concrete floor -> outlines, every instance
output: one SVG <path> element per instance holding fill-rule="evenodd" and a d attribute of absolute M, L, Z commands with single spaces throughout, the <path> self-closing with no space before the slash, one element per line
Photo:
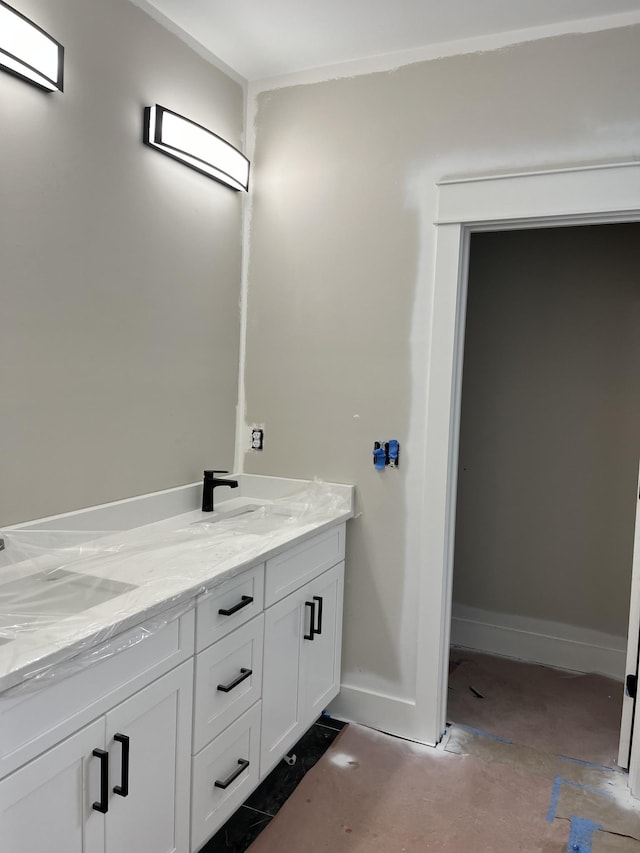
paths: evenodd
<path fill-rule="evenodd" d="M 417 853 L 427 850 L 445 853 L 566 853 L 640 853 L 640 803 L 629 796 L 624 773 L 607 764 L 616 742 L 611 682 L 594 680 L 589 694 L 582 679 L 563 677 L 562 684 L 573 684 L 574 708 L 570 711 L 570 690 L 559 707 L 566 709 L 554 718 L 550 700 L 558 691 L 558 671 L 532 673 L 525 664 L 521 674 L 524 693 L 511 684 L 520 701 L 513 701 L 511 719 L 506 713 L 494 724 L 490 718 L 467 716 L 468 722 L 451 724 L 442 743 L 435 750 L 352 724 L 346 727 L 250 848 L 250 853 Z M 490 677 L 488 661 L 475 671 L 466 652 L 454 668 L 451 694 L 460 692 L 462 708 L 478 708 L 485 714 L 499 682 L 507 692 L 504 663 L 498 661 L 498 675 Z M 593 732 L 606 723 L 608 734 L 593 747 Z M 597 723 L 588 720 L 584 706 L 596 708 Z M 450 718 L 456 719 L 458 703 L 450 701 Z M 575 729 L 587 719 L 582 736 Z M 503 726 L 515 739 L 498 730 Z M 483 699 L 468 689 L 470 685 Z"/>
<path fill-rule="evenodd" d="M 599 675 L 577 673 L 465 650 L 451 649 L 447 720 L 472 727 L 545 752 L 562 755 L 611 767 L 616 767 L 622 710 L 623 684 Z"/>

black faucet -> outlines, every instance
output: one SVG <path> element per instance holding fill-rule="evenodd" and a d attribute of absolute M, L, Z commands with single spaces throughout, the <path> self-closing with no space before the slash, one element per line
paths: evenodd
<path fill-rule="evenodd" d="M 218 486 L 227 486 L 234 488 L 238 488 L 238 481 L 231 479 L 216 478 L 215 474 L 224 473 L 228 473 L 227 471 L 217 470 L 204 470 L 202 509 L 203 512 L 212 512 L 214 509 L 214 489 Z"/>

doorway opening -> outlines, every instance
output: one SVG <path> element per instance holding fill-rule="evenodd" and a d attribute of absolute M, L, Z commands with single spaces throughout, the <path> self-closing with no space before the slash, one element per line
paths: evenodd
<path fill-rule="evenodd" d="M 610 767 L 617 766 L 622 704 L 636 507 L 640 421 L 640 298 L 636 246 L 640 244 L 640 222 L 479 231 L 470 235 L 457 475 L 448 720 L 537 750 Z"/>

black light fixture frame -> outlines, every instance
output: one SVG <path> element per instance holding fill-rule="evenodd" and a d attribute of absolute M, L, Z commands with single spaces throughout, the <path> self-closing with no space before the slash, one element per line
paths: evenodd
<path fill-rule="evenodd" d="M 248 191 L 250 162 L 242 152 L 222 137 L 207 128 L 176 112 L 155 103 L 156 114 L 155 131 L 152 139 L 150 134 L 151 114 L 152 107 L 148 106 L 144 109 L 143 132 L 143 143 L 188 167 L 212 179 L 237 192 L 242 190 Z M 242 184 L 238 187 L 234 185 L 239 183 L 234 177 L 215 165 L 199 158 L 189 152 L 170 145 L 162 141 L 162 123 L 164 114 L 170 114 L 204 131 L 208 134 L 223 142 L 239 154 L 246 162 L 248 167 L 246 185 Z M 180 154 L 187 156 L 217 170 L 223 175 L 227 175 L 229 179 L 233 184 L 215 176 L 203 168 L 199 168 L 197 164 L 188 162 L 182 158 Z"/>
<path fill-rule="evenodd" d="M 0 5 L 8 9 L 18 17 L 22 19 L 53 42 L 58 48 L 58 66 L 56 79 L 49 78 L 38 69 L 26 62 L 21 58 L 4 49 L 0 49 L 0 70 L 34 86 L 50 95 L 55 90 L 64 92 L 64 46 L 51 36 L 48 32 L 3 0 L 0 0 Z M 6 56 L 20 63 L 51 83 L 54 88 L 51 89 L 11 68 L 5 67 L 1 60 L 1 56 Z"/>

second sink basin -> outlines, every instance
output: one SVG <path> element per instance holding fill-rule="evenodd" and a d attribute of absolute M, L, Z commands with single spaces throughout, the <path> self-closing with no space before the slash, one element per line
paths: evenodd
<path fill-rule="evenodd" d="M 37 573 L 0 585 L 0 629 L 9 633 L 16 633 L 37 628 L 82 612 L 90 608 L 103 603 L 135 588 L 132 584 L 57 569 Z M 11 639 L 4 636 L 5 643 Z"/>

